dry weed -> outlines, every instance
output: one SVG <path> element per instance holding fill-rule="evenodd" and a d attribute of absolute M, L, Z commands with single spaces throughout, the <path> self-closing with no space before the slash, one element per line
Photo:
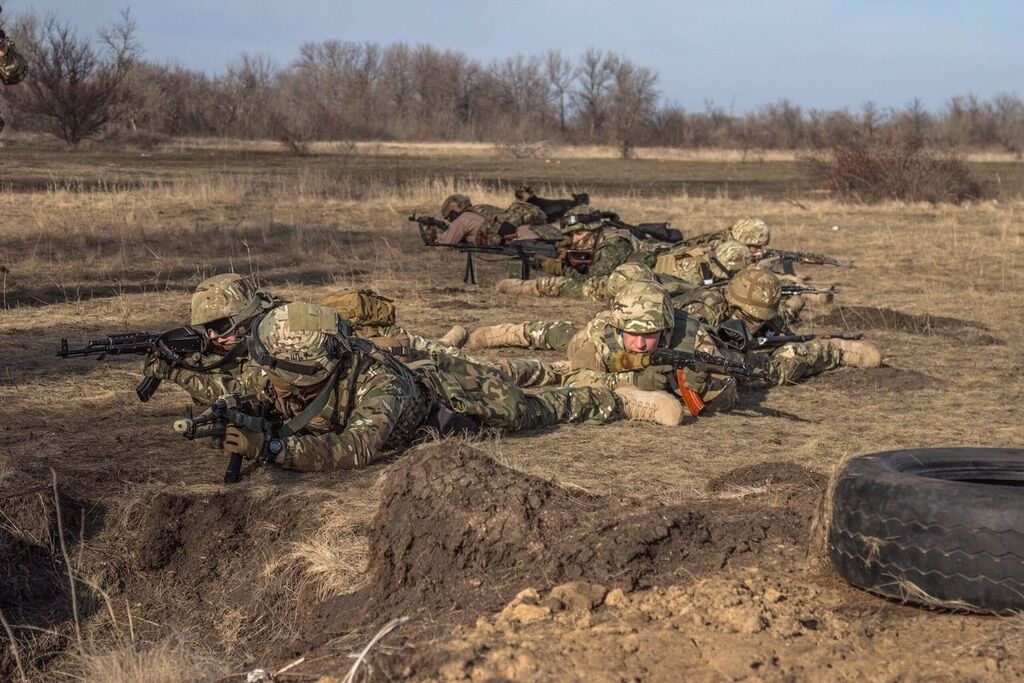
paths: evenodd
<path fill-rule="evenodd" d="M 180 683 L 186 681 L 213 681 L 228 674 L 225 663 L 200 646 L 175 638 L 151 644 L 139 645 L 122 644 L 109 649 L 95 647 L 83 655 L 80 662 L 83 680 L 93 683 Z"/>

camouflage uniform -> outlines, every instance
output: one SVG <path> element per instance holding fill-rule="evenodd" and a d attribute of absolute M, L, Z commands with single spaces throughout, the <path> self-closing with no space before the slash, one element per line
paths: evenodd
<path fill-rule="evenodd" d="M 713 247 L 707 246 L 688 247 L 682 245 L 659 256 L 654 269 L 657 273 L 668 274 L 696 286 L 704 286 L 719 282 L 724 282 L 751 263 L 751 255 L 748 246 L 734 240 L 725 240 Z"/>
<path fill-rule="evenodd" d="M 276 367 L 256 366 L 246 375 L 245 388 L 262 401 L 271 402 L 285 419 L 293 419 L 322 396 L 328 397 L 320 412 L 294 434 L 283 439 L 286 450 L 277 462 L 286 468 L 309 471 L 359 467 L 378 461 L 384 454 L 406 448 L 420 436 L 437 401 L 482 426 L 512 430 L 529 430 L 565 422 L 608 422 L 622 417 L 621 405 L 608 390 L 548 389 L 528 396 L 494 369 L 443 354 L 430 353 L 428 359 L 406 366 L 368 342 L 349 337 L 339 330 L 339 318 L 332 310 L 313 304 L 292 304 L 274 310 L 261 321 L 253 341 L 278 361 Z M 296 373 L 280 361 L 312 367 L 314 372 Z M 333 343 L 342 349 L 338 360 L 327 351 Z"/>
<path fill-rule="evenodd" d="M 639 282 L 628 285 L 616 297 L 612 310 L 599 313 L 572 341 L 569 346 L 570 372 L 564 381 L 567 386 L 607 386 L 613 389 L 625 385 L 636 386 L 642 372 L 621 367 L 620 354 L 628 353 L 622 342 L 622 331 L 644 333 L 662 330 L 661 346 L 688 352 L 698 351 L 720 356 L 713 341 L 695 318 L 673 308 L 667 293 L 656 284 Z M 684 375 L 686 386 L 700 395 L 709 411 L 720 411 L 731 409 L 736 403 L 736 387 L 733 378 L 696 372 L 686 369 Z"/>
<path fill-rule="evenodd" d="M 0 82 L 5 86 L 13 86 L 24 80 L 28 70 L 27 61 L 17 50 L 13 41 L 5 38 L 0 41 L 0 48 L 4 49 L 5 53 L 0 59 Z M 5 125 L 4 119 L 0 115 L 0 131 L 2 131 Z M 0 35 L 4 34 L 0 29 Z"/>
<path fill-rule="evenodd" d="M 752 336 L 795 334 L 781 304 L 781 292 L 779 280 L 773 273 L 752 265 L 732 279 L 724 289 L 706 289 L 686 304 L 686 311 L 706 324 L 715 326 L 731 318 L 745 319 Z M 842 362 L 842 354 L 834 345 L 822 340 L 814 340 L 807 342 L 786 344 L 770 352 L 756 352 L 769 372 L 770 384 L 777 385 L 795 382 L 840 366 Z"/>
<path fill-rule="evenodd" d="M 352 334 L 398 355 L 404 362 L 425 358 L 432 353 L 439 353 L 495 368 L 519 387 L 533 387 L 560 385 L 561 373 L 552 363 L 531 359 L 514 359 L 484 362 L 471 357 L 461 349 L 438 340 L 429 339 L 412 333 L 396 324 L 396 312 L 392 300 L 378 294 L 372 290 L 365 289 L 353 291 L 338 291 L 324 297 L 321 304 L 333 310 L 352 326 Z"/>
<path fill-rule="evenodd" d="M 566 250 L 591 252 L 590 264 L 574 263 L 568 252 L 562 260 L 561 275 L 550 275 L 537 277 L 536 287 L 540 296 L 597 299 L 603 298 L 606 282 L 600 279 L 608 277 L 617 267 L 630 260 L 637 261 L 649 266 L 654 261 L 653 254 L 647 254 L 640 241 L 627 231 L 605 226 L 601 223 L 572 223 L 563 219 L 561 231 L 568 236 L 584 230 L 587 234 L 578 242 L 566 246 Z M 566 212 L 566 217 L 591 214 L 595 209 L 588 206 L 577 206 Z"/>
<path fill-rule="evenodd" d="M 766 247 L 770 241 L 771 233 L 769 226 L 761 218 L 744 218 L 739 220 L 728 229 L 696 236 L 686 240 L 684 244 L 690 247 L 699 246 L 714 247 L 723 242 L 733 240 L 751 247 Z"/>
<path fill-rule="evenodd" d="M 487 204 L 472 204 L 470 198 L 464 195 L 455 194 L 447 197 L 441 206 L 441 216 L 450 223 L 449 228 L 437 237 L 438 244 L 449 244 L 468 243 L 489 246 L 500 245 L 516 236 L 518 229 L 524 226 L 539 226 L 546 223 L 546 216 L 539 208 L 524 202 L 514 202 L 506 209 Z"/>
<path fill-rule="evenodd" d="M 156 352 L 144 358 L 143 375 L 173 382 L 187 391 L 197 405 L 207 406 L 223 395 L 237 391 L 248 360 L 248 353 L 244 341 L 240 341 L 235 349 L 217 349 L 215 353 L 195 354 L 184 360 L 192 367 L 175 366 Z M 233 272 L 210 277 L 198 285 L 191 302 L 191 325 L 203 330 L 209 324 L 232 319 L 240 334 L 246 332 L 256 319 L 281 302 L 273 299 L 267 292 L 256 287 L 252 281 Z M 202 371 L 193 368 L 211 368 Z"/>
<path fill-rule="evenodd" d="M 566 350 L 570 342 L 580 329 L 570 321 L 528 321 L 518 325 L 502 325 L 479 329 L 470 336 L 479 338 L 476 348 L 520 347 L 536 350 Z M 694 287 L 670 275 L 657 275 L 645 264 L 634 262 L 628 262 L 618 266 L 608 277 L 594 278 L 586 282 L 600 285 L 592 290 L 594 300 L 609 302 L 630 283 L 643 282 L 660 284 L 671 295 L 692 291 Z M 494 331 L 481 338 L 478 333 L 481 329 Z M 515 286 L 521 283 L 512 282 Z"/>

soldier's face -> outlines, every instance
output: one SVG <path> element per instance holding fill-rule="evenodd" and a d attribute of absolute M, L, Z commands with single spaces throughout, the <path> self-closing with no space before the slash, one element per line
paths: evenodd
<path fill-rule="evenodd" d="M 628 332 L 623 331 L 622 335 L 624 348 L 628 351 L 636 353 L 647 353 L 655 349 L 660 341 L 662 333 L 661 331 L 652 333 L 641 334 Z"/>
<path fill-rule="evenodd" d="M 210 339 L 214 344 L 223 348 L 229 350 L 236 346 L 239 340 L 237 330 L 230 333 L 224 336 L 219 335 L 215 330 L 209 329 L 208 334 Z"/>

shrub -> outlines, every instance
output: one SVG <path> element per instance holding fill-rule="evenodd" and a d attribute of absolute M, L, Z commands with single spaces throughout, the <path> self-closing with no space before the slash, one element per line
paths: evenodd
<path fill-rule="evenodd" d="M 959 203 L 984 197 L 983 189 L 966 163 L 954 154 L 931 146 L 921 136 L 881 137 L 857 131 L 844 131 L 833 135 L 826 152 L 807 159 L 807 170 L 814 180 L 825 183 L 836 197 L 870 203 L 893 199 L 897 200 Z"/>

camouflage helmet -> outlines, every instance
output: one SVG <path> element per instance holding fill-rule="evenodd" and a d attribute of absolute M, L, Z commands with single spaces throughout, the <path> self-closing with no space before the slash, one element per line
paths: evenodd
<path fill-rule="evenodd" d="M 769 243 L 771 234 L 769 226 L 760 218 L 743 218 L 736 222 L 730 229 L 729 233 L 734 240 L 749 246 L 765 246 Z"/>
<path fill-rule="evenodd" d="M 639 262 L 627 262 L 620 265 L 608 275 L 606 289 L 608 296 L 614 298 L 628 285 L 634 282 L 658 283 L 657 277 L 649 267 Z"/>
<path fill-rule="evenodd" d="M 271 297 L 255 286 L 251 280 L 236 273 L 223 273 L 206 279 L 197 286 L 191 301 L 191 325 L 195 326 L 208 324 L 220 319 L 230 319 L 232 328 L 258 314 L 264 307 L 264 303 L 269 301 Z"/>
<path fill-rule="evenodd" d="M 750 264 L 750 250 L 748 246 L 740 242 L 733 240 L 727 240 L 718 244 L 714 249 L 714 253 L 715 259 L 731 273 L 741 270 Z"/>
<path fill-rule="evenodd" d="M 507 213 L 516 218 L 519 225 L 541 225 L 547 223 L 547 216 L 541 209 L 529 203 L 517 201 L 511 204 L 507 209 Z"/>
<path fill-rule="evenodd" d="M 443 201 L 440 210 L 441 217 L 446 220 L 451 220 L 471 206 L 472 202 L 468 196 L 460 194 L 452 194 Z"/>
<path fill-rule="evenodd" d="M 613 326 L 620 331 L 641 334 L 647 334 L 663 331 L 671 335 L 675 317 L 670 297 L 663 287 L 657 284 L 646 282 L 634 282 L 629 284 L 613 299 L 611 321 Z"/>
<path fill-rule="evenodd" d="M 747 267 L 726 284 L 724 295 L 727 302 L 754 320 L 767 321 L 776 316 L 781 298 L 781 284 L 779 278 L 773 273 L 765 269 L 756 267 Z"/>
<path fill-rule="evenodd" d="M 582 230 L 592 230 L 601 227 L 603 221 L 594 221 L 585 223 L 580 221 L 580 217 L 588 216 L 598 211 L 589 205 L 583 204 L 572 207 L 567 210 L 563 215 L 559 223 L 559 231 L 567 235 Z"/>
<path fill-rule="evenodd" d="M 516 199 L 522 202 L 526 202 L 529 199 L 536 196 L 536 194 L 532 187 L 527 185 L 520 185 L 514 189 L 514 195 Z"/>
<path fill-rule="evenodd" d="M 321 305 L 301 302 L 292 302 L 274 309 L 262 319 L 255 332 L 255 338 L 250 344 L 253 361 L 261 366 L 272 376 L 296 386 L 310 386 L 324 381 L 337 364 L 340 356 L 331 340 L 336 340 L 347 331 L 336 312 L 332 309 Z"/>

